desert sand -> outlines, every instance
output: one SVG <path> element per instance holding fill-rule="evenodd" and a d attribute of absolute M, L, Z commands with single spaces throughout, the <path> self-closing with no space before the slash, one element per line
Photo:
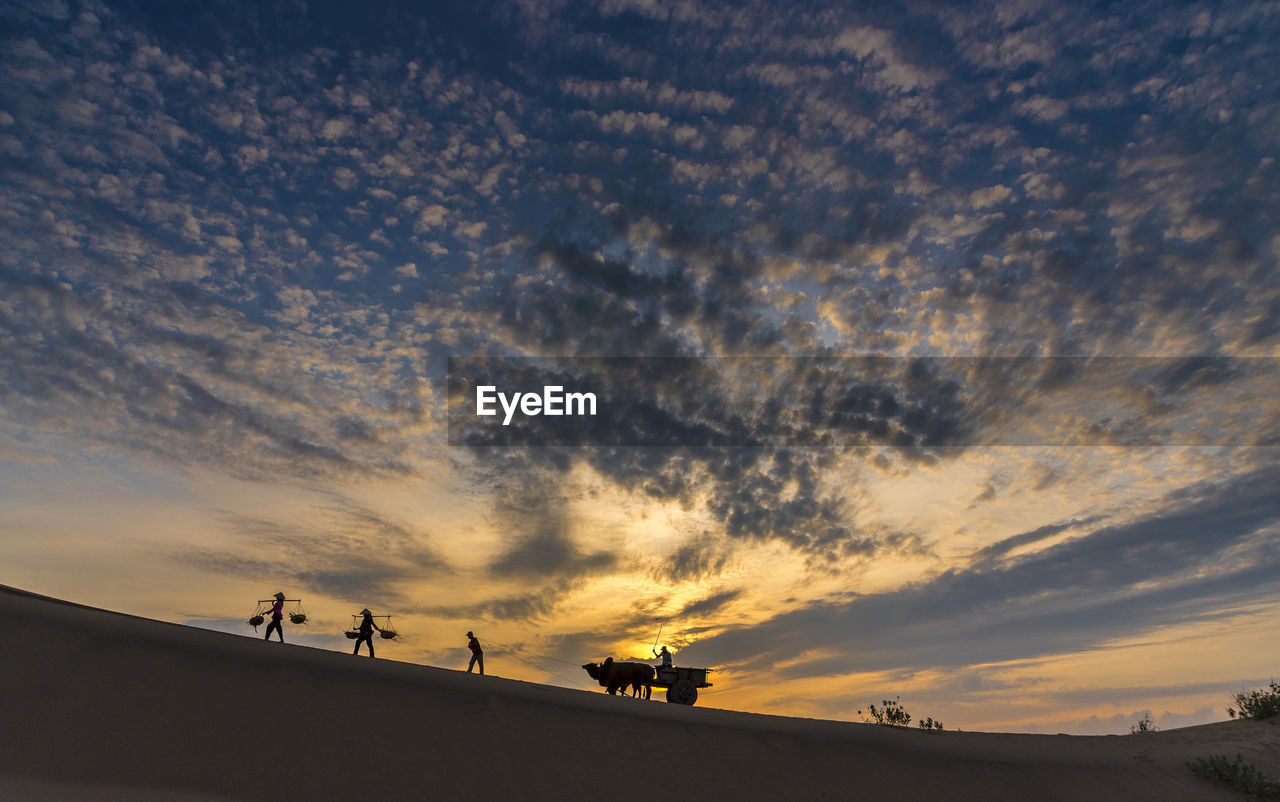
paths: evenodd
<path fill-rule="evenodd" d="M 409 799 L 918 800 L 1240 799 L 1239 795 L 1204 782 L 1185 769 L 1187 759 L 1215 754 L 1242 755 L 1272 776 L 1280 776 L 1280 724 L 1237 721 L 1134 736 L 1085 736 L 936 732 L 715 710 L 713 689 L 694 707 L 629 699 L 277 643 L 123 615 L 0 587 L 4 655 L 0 659 L 0 798 L 42 800 L 384 800 Z"/>

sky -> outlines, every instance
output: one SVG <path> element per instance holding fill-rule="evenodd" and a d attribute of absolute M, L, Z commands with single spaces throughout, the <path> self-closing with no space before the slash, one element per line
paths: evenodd
<path fill-rule="evenodd" d="M 402 641 L 378 643 L 379 657 L 460 668 L 474 629 L 494 674 L 588 690 L 582 663 L 673 649 L 677 664 L 715 668 L 699 704 L 771 714 L 857 720 L 865 705 L 892 698 L 955 729 L 1122 734 L 1147 711 L 1162 729 L 1224 719 L 1230 693 L 1268 682 L 1280 665 L 1280 406 L 1280 165 L 1280 9 L 1273 3 L 797 3 L 520 0 L 479 4 L 199 3 L 0 2 L 0 583 L 135 614 L 255 637 L 245 621 L 277 589 L 303 602 L 311 623 L 285 629 L 290 642 L 343 651 L 352 612 L 390 614 Z M 599 416 L 524 442 L 495 426 L 450 438 L 470 396 L 451 394 L 450 369 L 473 357 L 506 360 L 514 375 L 566 379 L 609 400 Z"/>

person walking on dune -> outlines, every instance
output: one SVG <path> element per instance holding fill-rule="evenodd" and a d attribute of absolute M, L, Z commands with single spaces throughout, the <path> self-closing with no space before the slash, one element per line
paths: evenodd
<path fill-rule="evenodd" d="M 275 601 L 270 610 L 271 616 L 271 621 L 266 630 L 265 640 L 269 640 L 273 629 L 277 634 L 281 643 L 284 642 L 282 631 L 282 627 L 283 609 L 286 595 L 282 592 L 278 592 L 274 595 Z"/>
<path fill-rule="evenodd" d="M 359 626 L 359 635 L 356 641 L 353 655 L 358 654 L 361 643 L 367 643 L 369 648 L 369 655 L 372 659 L 375 656 L 372 641 L 372 634 L 375 629 L 381 631 L 381 629 L 375 624 L 370 610 L 366 608 L 361 611 L 362 619 Z"/>
<path fill-rule="evenodd" d="M 468 666 L 467 673 L 471 673 L 473 668 L 478 664 L 479 668 L 479 674 L 484 675 L 484 670 L 483 651 L 478 640 L 470 630 L 466 635 L 469 639 L 468 647 L 471 649 L 472 655 Z"/>

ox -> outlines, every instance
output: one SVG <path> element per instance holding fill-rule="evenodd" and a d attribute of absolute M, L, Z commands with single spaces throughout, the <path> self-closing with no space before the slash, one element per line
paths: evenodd
<path fill-rule="evenodd" d="M 644 693 L 643 698 L 649 699 L 651 695 L 651 683 L 656 675 L 654 668 L 644 663 L 614 662 L 613 657 L 605 658 L 604 664 L 589 663 L 582 666 L 592 678 L 598 680 L 599 684 L 607 689 L 609 694 L 615 695 L 620 688 L 624 690 L 629 684 L 633 691 L 633 697 L 639 697 L 642 688 Z"/>

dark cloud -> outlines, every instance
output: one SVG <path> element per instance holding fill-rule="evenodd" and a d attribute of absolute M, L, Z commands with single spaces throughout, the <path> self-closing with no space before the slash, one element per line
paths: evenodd
<path fill-rule="evenodd" d="M 680 609 L 673 617 L 678 620 L 695 619 L 700 616 L 707 616 L 716 613 L 739 598 L 742 593 L 742 589 L 734 589 L 717 593 L 689 603 Z"/>
<path fill-rule="evenodd" d="M 489 569 L 494 575 L 505 578 L 527 578 L 568 573 L 576 575 L 599 573 L 616 567 L 619 558 L 616 554 L 605 551 L 583 553 L 575 547 L 571 540 L 543 523 L 534 533 L 519 540 L 490 564 Z"/>
<path fill-rule="evenodd" d="M 972 508 L 996 500 L 999 495 L 995 487 L 992 482 L 988 481 L 983 484 L 981 492 L 972 500 L 969 506 Z"/>
<path fill-rule="evenodd" d="M 463 621 L 477 619 L 493 622 L 540 622 L 550 616 L 575 588 L 575 582 L 561 579 L 534 592 L 486 599 L 478 602 L 456 605 L 438 605 L 419 608 L 413 611 L 434 617 L 450 618 Z"/>
<path fill-rule="evenodd" d="M 622 563 L 622 554 L 616 549 L 585 549 L 579 545 L 572 531 L 572 522 L 564 510 L 566 499 L 552 494 L 537 495 L 528 491 L 523 483 L 508 481 L 492 517 L 493 528 L 504 538 L 504 549 L 485 566 L 487 576 L 520 585 L 520 592 L 452 605 L 436 605 L 414 609 L 424 614 L 461 620 L 480 619 L 496 622 L 540 622 L 550 617 L 592 578 L 618 572 Z"/>
<path fill-rule="evenodd" d="M 1140 7 L 1117 6 L 1101 27 L 1048 7 L 1045 19 L 1011 23 L 1002 15 L 807 9 L 783 19 L 750 5 L 734 38 L 714 36 L 716 13 L 692 13 L 665 38 L 630 42 L 625 28 L 583 36 L 581 15 L 568 6 L 526 21 L 522 10 L 440 16 L 429 35 L 408 7 L 393 11 L 406 22 L 369 50 L 367 25 L 336 24 L 333 10 L 291 9 L 267 15 L 235 6 L 204 22 L 91 5 L 98 30 L 11 11 L 10 67 L 0 88 L 22 119 L 6 128 L 13 154 L 46 153 L 47 158 L 11 162 L 10 263 L 29 276 L 57 263 L 67 282 L 40 275 L 46 286 L 80 300 L 134 293 L 133 325 L 77 343 L 67 317 L 32 324 L 80 354 L 75 367 L 49 359 L 48 348 L 21 355 L 57 364 L 73 387 L 48 406 L 87 419 L 97 414 L 94 381 L 139 342 L 197 355 L 205 372 L 230 381 L 257 381 L 271 401 L 240 406 L 193 369 L 175 402 L 235 422 L 222 466 L 250 467 L 255 450 L 278 457 L 258 473 L 278 475 L 291 457 L 301 473 L 407 470 L 402 454 L 380 461 L 358 448 L 404 449 L 374 409 L 347 410 L 312 430 L 268 416 L 270 406 L 297 399 L 296 382 L 244 365 L 256 356 L 278 370 L 298 344 L 386 342 L 387 349 L 350 348 L 336 359 L 372 368 L 351 377 L 350 396 L 413 372 L 437 377 L 430 360 L 453 344 L 467 349 L 650 355 L 813 353 L 831 345 L 820 318 L 834 322 L 842 351 L 898 351 L 965 318 L 990 353 L 1098 353 L 1141 320 L 1193 333 L 1205 353 L 1259 338 L 1218 328 L 1275 317 L 1274 257 L 1259 245 L 1274 226 L 1265 119 L 1270 100 L 1232 77 L 1256 71 L 1259 50 L 1220 44 L 1258 26 L 1242 8 L 1220 14 L 1205 31 L 1188 8 L 1162 18 L 1144 43 L 1129 41 L 1127 22 L 1150 28 Z M 894 398 L 830 375 L 805 426 L 937 442 L 966 436 L 990 398 Z M 118 443 L 177 458 L 143 416 L 124 412 Z M 208 315 L 268 328 L 250 348 L 200 324 Z M 698 415 L 666 415 L 667 430 L 694 434 L 726 399 L 711 391 Z M 699 47 L 714 49 L 725 70 L 662 72 Z M 148 390 L 152 360 L 144 356 L 111 391 Z M 412 318 L 451 319 L 441 343 L 424 343 Z M 1120 442 L 1143 441 L 1124 421 L 1085 432 Z M 533 44 L 554 29 L 561 44 L 553 54 Z M 424 283 L 405 293 L 398 264 Z M 110 114 L 75 115 L 78 101 Z M 513 73 L 512 48 L 529 58 Z M 153 422 L 174 430 L 189 419 Z"/>
<path fill-rule="evenodd" d="M 686 542 L 665 558 L 653 572 L 654 579 L 673 584 L 688 581 L 697 581 L 707 578 L 714 578 L 722 573 L 732 558 L 732 544 L 704 533 Z"/>
<path fill-rule="evenodd" d="M 488 567 L 489 572 L 499 577 L 524 581 L 538 581 L 560 576 L 577 578 L 609 572 L 617 567 L 620 555 L 613 549 L 584 550 L 578 546 L 571 530 L 572 522 L 563 509 L 568 499 L 545 493 L 522 492 L 507 494 L 495 511 L 494 528 L 506 536 L 507 548 L 492 560 Z"/>
<path fill-rule="evenodd" d="M 697 494 L 706 494 L 705 508 L 720 521 L 726 535 L 733 539 L 756 540 L 776 538 L 808 553 L 835 554 L 852 536 L 844 520 L 845 500 L 821 484 L 822 468 L 836 464 L 839 454 L 833 450 L 801 450 L 723 447 L 719 448 L 634 449 L 627 448 L 571 450 L 561 454 L 571 464 L 579 460 L 629 491 L 659 500 L 692 501 Z M 526 455 L 519 479 L 528 487 L 546 487 L 561 475 L 558 469 L 546 470 L 550 449 L 539 449 L 533 456 Z M 672 567 L 686 572 L 694 568 L 698 558 L 677 558 Z M 718 557 L 709 557 L 706 567 L 716 564 Z M 503 460 L 511 468 L 510 456 Z"/>
<path fill-rule="evenodd" d="M 852 487 L 829 479 L 845 455 L 839 448 L 690 446 L 702 442 L 752 443 L 775 440 L 829 444 L 885 442 L 903 446 L 893 453 L 903 460 L 932 464 L 961 455 L 970 443 L 1160 444 L 1179 437 L 1202 438 L 1195 425 L 1226 442 L 1264 440 L 1272 426 L 1240 425 L 1250 401 L 1221 406 L 1222 422 L 1216 429 L 1206 403 L 1188 384 L 1164 385 L 1160 399 L 1151 384 L 1185 369 L 1186 360 L 1045 358 L 866 358 L 802 357 L 735 359 L 658 358 L 453 360 L 450 381 L 451 441 L 478 447 L 476 462 L 507 483 L 505 491 L 530 496 L 582 463 L 635 493 L 688 504 L 695 496 L 732 540 L 780 540 L 806 555 L 813 567 L 835 564 L 886 548 L 907 546 L 882 533 L 870 538 L 851 524 L 856 509 L 847 496 Z M 484 419 L 471 415 L 475 385 L 492 383 L 501 388 L 553 385 L 599 393 L 605 413 L 595 417 Z M 1243 370 L 1271 387 L 1279 377 L 1273 360 L 1221 360 L 1227 366 L 1213 369 L 1203 360 L 1196 370 L 1228 376 Z M 671 575 L 687 576 L 723 561 L 700 544 L 670 557 Z M 525 552 L 542 551 L 550 562 L 570 559 L 557 540 L 528 538 Z M 990 479 L 976 492 L 973 505 L 997 501 L 1000 490 Z M 504 446 L 566 442 L 589 447 L 558 446 L 517 452 Z M 1085 403 L 1103 404 L 1102 411 L 1083 417 L 1079 411 Z M 1035 483 L 1041 490 L 1053 482 L 1053 473 L 1040 473 Z M 665 447 L 621 448 L 635 442 Z"/>
<path fill-rule="evenodd" d="M 1059 471 L 1046 465 L 1037 464 L 1030 469 L 1030 477 L 1032 480 L 1031 491 L 1042 491 L 1054 485 L 1062 478 Z"/>
<path fill-rule="evenodd" d="M 161 326 L 164 316 L 153 312 L 149 320 L 133 307 L 141 298 L 105 301 L 108 291 L 81 297 L 70 285 L 22 271 L 0 270 L 0 284 L 9 288 L 15 303 L 0 311 L 0 326 L 13 341 L 12 360 L 0 366 L 0 395 L 10 400 L 13 414 L 28 422 L 68 426 L 79 436 L 192 465 L 215 465 L 234 475 L 252 478 L 314 478 L 346 474 L 405 475 L 411 468 L 394 456 L 403 446 L 378 441 L 373 421 L 340 414 L 331 432 L 311 422 L 333 414 L 323 408 L 336 394 L 310 377 L 295 372 L 293 383 L 281 379 L 279 365 L 257 350 L 274 350 L 215 322 L 225 338 Z M 201 318 L 180 313 L 170 323 L 202 326 Z M 292 414 L 285 409 L 306 408 L 312 415 Z"/>
<path fill-rule="evenodd" d="M 585 630 L 553 635 L 547 638 L 539 650 L 571 665 L 577 670 L 577 666 L 590 661 L 602 662 L 604 658 L 612 656 L 618 661 L 629 659 L 645 662 L 653 659 L 651 654 L 629 655 L 614 653 L 611 646 L 617 639 L 613 632 L 604 633 L 590 630 Z"/>
<path fill-rule="evenodd" d="M 698 661 L 726 665 L 796 654 L 821 644 L 841 654 L 789 667 L 790 676 L 996 662 L 1096 647 L 1109 640 L 1151 628 L 1214 618 L 1225 608 L 1270 597 L 1277 586 L 1269 565 L 1278 557 L 1274 526 L 1280 519 L 1280 502 L 1274 492 L 1275 468 L 1270 466 L 1222 483 L 1205 483 L 1175 493 L 1168 499 L 1168 510 L 1125 524 L 1110 526 L 1006 562 L 981 561 L 967 569 L 952 569 L 932 579 L 889 592 L 862 596 L 846 603 L 817 603 L 752 626 L 733 629 L 694 645 Z M 1052 531 L 1036 531 L 1000 545 L 996 551 L 1050 535 Z"/>
<path fill-rule="evenodd" d="M 170 558 L 209 572 L 257 579 L 267 585 L 284 582 L 296 587 L 362 604 L 375 599 L 381 604 L 404 607 L 410 600 L 405 586 L 451 573 L 451 569 L 430 543 L 430 536 L 411 529 L 372 510 L 340 499 L 330 506 L 316 509 L 303 520 L 285 521 L 251 517 L 229 512 L 222 517 L 235 536 L 236 552 L 197 547 L 185 547 L 172 551 Z"/>
<path fill-rule="evenodd" d="M 1008 553 L 1018 548 L 1036 543 L 1070 529 L 1086 527 L 1101 520 L 1101 516 L 1090 516 L 1061 523 L 1047 524 L 1030 531 L 1004 538 L 977 551 L 972 558 L 972 565 L 980 566 L 1004 559 Z"/>
<path fill-rule="evenodd" d="M 561 610 L 562 606 L 590 582 L 590 576 L 562 576 L 544 581 L 537 589 L 528 592 L 490 597 L 476 602 L 454 605 L 439 605 L 420 608 L 414 611 L 435 617 L 446 617 L 465 621 L 478 618 L 494 622 L 516 622 L 539 623 L 546 621 Z M 613 613 L 608 631 L 592 633 L 593 643 L 603 643 L 627 636 L 642 636 L 652 628 L 658 626 L 662 619 L 657 612 L 664 603 L 664 598 L 656 594 L 650 597 L 610 597 L 597 600 L 597 607 Z"/>

